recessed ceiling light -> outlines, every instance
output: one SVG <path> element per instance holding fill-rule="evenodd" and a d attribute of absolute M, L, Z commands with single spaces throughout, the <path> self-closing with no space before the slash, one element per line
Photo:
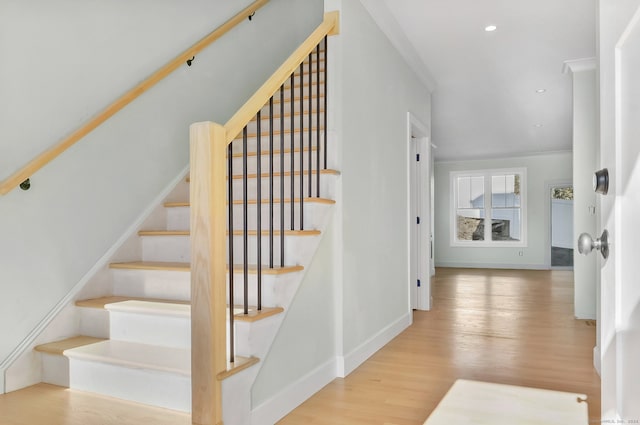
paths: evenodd
<path fill-rule="evenodd" d="M 492 32 L 496 30 L 497 28 L 497 26 L 493 25 L 488 25 L 490 26 L 486 26 L 485 29 L 486 32 Z"/>
<path fill-rule="evenodd" d="M 546 92 L 546 89 L 542 88 L 539 89 L 538 90 L 537 88 L 536 93 L 541 94 Z"/>
<path fill-rule="evenodd" d="M 534 123 L 534 127 L 539 128 L 540 128 L 544 125 L 540 123 L 536 123 L 535 125 Z"/>

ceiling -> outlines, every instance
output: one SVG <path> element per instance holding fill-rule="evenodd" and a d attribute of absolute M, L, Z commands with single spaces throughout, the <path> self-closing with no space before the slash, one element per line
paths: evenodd
<path fill-rule="evenodd" d="M 572 149 L 572 105 L 571 74 L 562 72 L 565 61 L 596 57 L 596 0 L 362 0 L 363 4 L 425 83 L 433 89 L 432 106 L 432 143 L 438 147 L 434 151 L 436 160 L 449 160 L 506 157 Z M 488 25 L 498 26 L 492 33 L 484 30 Z"/>

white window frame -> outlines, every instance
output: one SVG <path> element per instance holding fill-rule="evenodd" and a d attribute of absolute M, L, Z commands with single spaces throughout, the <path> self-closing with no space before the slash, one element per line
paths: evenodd
<path fill-rule="evenodd" d="M 450 246 L 457 247 L 527 247 L 527 229 L 528 225 L 527 214 L 527 169 L 523 167 L 521 168 L 474 170 L 450 171 L 450 212 L 449 216 L 450 228 Z M 502 241 L 484 240 L 476 240 L 466 241 L 457 239 L 457 210 L 458 190 L 456 182 L 459 177 L 476 177 L 480 176 L 484 177 L 484 204 L 485 220 L 491 219 L 492 203 L 492 176 L 496 176 L 515 173 L 520 174 L 521 178 L 520 186 L 521 200 L 520 198 L 521 224 L 521 237 L 519 241 Z"/>

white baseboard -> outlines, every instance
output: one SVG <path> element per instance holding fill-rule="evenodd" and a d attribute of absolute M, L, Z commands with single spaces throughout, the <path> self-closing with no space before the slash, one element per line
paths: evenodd
<path fill-rule="evenodd" d="M 393 323 L 383 329 L 346 355 L 337 357 L 337 377 L 345 377 L 349 374 L 376 352 L 383 347 L 404 330 L 412 324 L 412 312 L 408 312 Z"/>
<path fill-rule="evenodd" d="M 97 273 L 107 264 L 121 246 L 133 235 L 137 232 L 144 222 L 149 216 L 171 192 L 175 188 L 178 183 L 184 179 L 189 169 L 189 165 L 179 173 L 179 174 L 149 205 L 138 217 L 134 223 L 125 231 L 115 243 L 94 265 L 82 278 L 67 294 L 63 299 L 58 302 L 49 312 L 9 355 L 4 360 L 0 365 L 0 394 L 5 393 L 5 371 L 27 350 L 33 348 L 34 342 L 39 335 L 43 332 L 56 316 L 63 310 L 65 306 L 72 302 L 74 298 L 92 278 Z"/>
<path fill-rule="evenodd" d="M 594 367 L 596 370 L 599 376 L 601 376 L 601 353 L 600 348 L 601 347 L 597 346 L 593 348 L 593 357 Z"/>
<path fill-rule="evenodd" d="M 252 410 L 251 415 L 251 425 L 271 425 L 275 423 L 333 380 L 336 376 L 336 359 L 333 358 L 328 361 L 307 374 Z"/>
<path fill-rule="evenodd" d="M 549 266 L 542 264 L 516 264 L 494 263 L 475 263 L 453 262 L 436 262 L 436 267 L 449 268 L 467 268 L 490 269 L 513 269 L 518 270 L 522 269 L 527 270 L 550 270 Z"/>

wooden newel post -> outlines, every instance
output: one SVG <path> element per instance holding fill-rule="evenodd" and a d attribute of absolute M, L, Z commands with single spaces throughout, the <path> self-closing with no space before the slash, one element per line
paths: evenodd
<path fill-rule="evenodd" d="M 222 404 L 221 383 L 217 378 L 218 374 L 226 369 L 226 230 L 226 132 L 223 126 L 210 122 L 193 123 L 190 128 L 190 141 L 191 265 L 191 335 L 192 423 L 200 425 L 222 425 Z"/>

